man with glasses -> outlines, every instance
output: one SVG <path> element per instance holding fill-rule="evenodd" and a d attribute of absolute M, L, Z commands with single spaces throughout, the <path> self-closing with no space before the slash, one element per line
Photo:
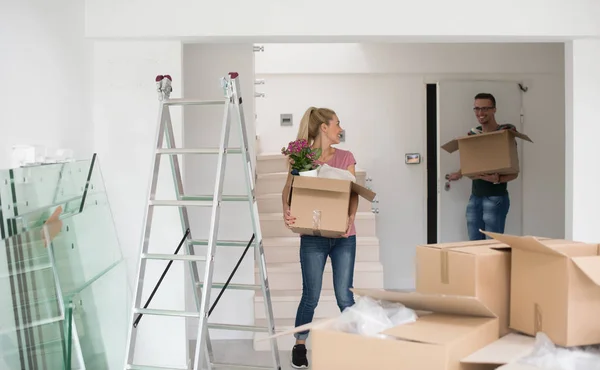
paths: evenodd
<path fill-rule="evenodd" d="M 467 225 L 469 240 L 483 240 L 486 236 L 478 230 L 482 230 L 499 233 L 504 233 L 506 219 L 510 206 L 510 201 L 507 189 L 507 183 L 517 178 L 519 174 L 507 175 L 485 174 L 473 178 L 471 195 L 466 210 Z M 516 131 L 515 125 L 509 124 L 498 124 L 495 119 L 496 107 L 496 98 L 490 93 L 478 93 L 474 99 L 474 113 L 480 125 L 470 130 L 468 135 L 474 135 L 482 133 L 508 129 Z M 456 181 L 462 178 L 462 173 L 460 171 L 446 175 L 446 179 L 450 181 Z"/>

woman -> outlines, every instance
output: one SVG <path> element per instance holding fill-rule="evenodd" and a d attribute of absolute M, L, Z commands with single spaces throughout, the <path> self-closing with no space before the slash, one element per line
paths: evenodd
<path fill-rule="evenodd" d="M 354 298 L 350 289 L 353 285 L 353 277 L 356 247 L 356 235 L 354 221 L 358 206 L 358 197 L 357 193 L 352 193 L 348 213 L 348 225 L 346 234 L 339 238 L 330 238 L 306 235 L 300 235 L 300 260 L 302 272 L 303 286 L 302 297 L 296 314 L 295 327 L 311 323 L 320 297 L 324 267 L 328 256 L 330 257 L 333 273 L 333 281 L 336 299 L 340 312 L 354 304 Z M 329 109 L 310 107 L 305 113 L 301 121 L 297 139 L 306 139 L 312 148 L 321 148 L 322 152 L 316 162 L 342 169 L 347 170 L 355 176 L 355 160 L 353 154 L 349 151 L 333 148 L 332 145 L 339 144 L 342 130 L 339 120 L 335 112 Z M 292 350 L 292 367 L 300 369 L 308 367 L 305 342 L 308 336 L 308 331 L 295 333 L 296 343 Z M 287 181 L 282 194 L 284 221 L 288 228 L 294 224 L 295 218 L 290 212 L 290 205 L 287 203 L 291 189 L 292 175 L 288 174 Z"/>

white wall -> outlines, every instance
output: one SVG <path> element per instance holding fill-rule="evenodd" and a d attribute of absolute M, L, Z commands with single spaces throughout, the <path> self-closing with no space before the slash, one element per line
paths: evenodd
<path fill-rule="evenodd" d="M 600 125 L 598 125 L 598 104 L 600 100 L 600 40 L 577 40 L 567 44 L 565 54 L 566 74 L 565 78 L 566 86 L 566 184 L 567 188 L 566 199 L 567 208 L 566 225 L 567 237 L 571 239 L 597 243 L 600 239 L 600 214 L 597 209 L 600 204 L 600 194 L 596 188 L 600 180 L 600 168 L 595 160 L 600 157 L 598 141 L 600 134 Z"/>
<path fill-rule="evenodd" d="M 347 40 L 357 42 L 356 38 L 347 35 L 362 35 L 362 39 L 381 39 L 387 36 L 417 37 L 422 36 L 444 36 L 438 39 L 465 41 L 462 37 L 499 36 L 506 38 L 529 35 L 540 38 L 568 36 L 600 35 L 600 3 L 593 0 L 574 0 L 567 2 L 560 0 L 507 0 L 497 4 L 486 14 L 482 15 L 481 0 L 423 0 L 419 1 L 375 0 L 354 5 L 342 0 L 305 0 L 301 2 L 274 0 L 250 1 L 245 0 L 219 1 L 176 0 L 169 2 L 169 12 L 165 13 L 164 0 L 86 0 L 87 15 L 86 22 L 87 35 L 93 37 L 184 37 L 217 40 L 232 40 L 255 42 L 323 41 L 328 42 Z M 130 22 L 136 19 L 135 28 Z"/>
<path fill-rule="evenodd" d="M 230 72 L 238 72 L 249 140 L 251 154 L 254 160 L 254 54 L 252 44 L 186 44 L 183 50 L 183 74 L 185 78 L 184 97 L 209 100 L 223 99 L 223 92 L 219 80 Z M 186 148 L 219 147 L 224 106 L 204 106 L 202 107 L 186 107 L 184 113 L 184 142 Z M 238 291 L 227 289 L 213 312 L 209 321 L 222 323 L 252 325 L 254 321 L 253 291 Z M 189 194 L 213 194 L 217 166 L 217 155 L 199 156 L 195 155 L 185 157 L 185 191 Z M 248 203 L 239 203 L 231 204 L 223 203 L 219 226 L 219 239 L 248 241 L 253 234 Z M 224 194 L 242 194 L 246 192 L 243 162 L 241 155 L 228 155 L 224 184 Z M 225 282 L 242 253 L 243 248 L 227 248 L 223 247 L 216 250 L 214 282 Z M 192 236 L 196 239 L 206 239 L 209 233 L 210 223 L 210 208 L 190 210 Z M 254 284 L 254 249 L 250 249 L 231 282 L 235 283 Z M 211 339 L 251 338 L 252 333 L 246 332 L 211 330 Z M 232 119 L 229 146 L 240 147 L 240 137 L 236 120 Z M 188 324 L 188 337 L 195 340 L 197 333 L 197 320 L 189 319 Z M 188 310 L 194 311 L 196 307 L 194 299 L 188 286 L 186 303 Z M 213 300 L 217 297 L 219 290 L 215 289 L 211 291 Z M 206 254 L 206 248 L 197 248 L 197 253 Z M 199 270 L 203 279 L 204 268 Z"/>
<path fill-rule="evenodd" d="M 2 17 L 0 24 L 0 69 L 3 74 L 3 87 L 0 91 L 0 108 L 2 115 L 0 122 L 0 168 L 8 168 L 11 164 L 10 157 L 12 145 L 21 144 L 46 146 L 51 149 L 72 148 L 78 158 L 89 158 L 92 152 L 91 141 L 90 102 L 89 98 L 91 42 L 84 39 L 84 3 L 76 0 L 59 0 L 51 2 L 40 0 L 4 1 L 0 3 L 0 13 Z"/>
<path fill-rule="evenodd" d="M 386 288 L 404 288 L 412 285 L 414 246 L 426 242 L 426 160 L 419 166 L 408 166 L 403 163 L 402 153 L 417 152 L 426 155 L 425 136 L 425 83 L 444 78 L 487 79 L 524 81 L 530 90 L 524 95 L 525 117 L 524 129 L 536 143 L 523 147 L 524 234 L 564 237 L 564 139 L 564 107 L 563 44 L 322 44 L 266 44 L 264 53 L 256 53 L 256 78 L 264 78 L 267 82 L 259 88 L 266 93 L 266 98 L 257 100 L 257 132 L 260 138 L 260 148 L 265 152 L 277 152 L 286 143 L 294 138 L 303 112 L 310 105 L 331 107 L 337 112 L 346 131 L 346 142 L 339 146 L 354 151 L 360 168 L 367 170 L 379 199 L 378 232 L 385 271 Z M 279 113 L 294 113 L 294 127 L 279 127 Z"/>
<path fill-rule="evenodd" d="M 154 149 L 159 105 L 156 90 L 155 75 L 170 74 L 173 79 L 173 97 L 182 96 L 182 47 L 180 42 L 174 41 L 139 42 L 117 41 L 99 41 L 94 43 L 93 58 L 93 104 L 94 146 L 99 155 L 106 187 L 123 253 L 128 263 L 129 285 L 133 288 L 139 255 L 143 221 Z M 168 367 L 186 366 L 185 320 L 181 318 L 168 318 L 145 315 L 139 326 L 135 360 L 136 364 L 149 364 Z M 155 212 L 149 249 L 150 253 L 173 253 L 183 235 L 179 222 L 177 210 L 173 208 L 167 209 L 158 207 Z M 174 262 L 149 308 L 184 310 L 184 271 L 182 262 Z M 171 174 L 166 155 L 162 162 L 156 199 L 174 199 Z M 142 306 L 166 266 L 167 261 L 148 261 L 144 292 Z M 174 109 L 172 116 L 177 144 L 181 145 L 182 117 L 181 110 Z"/>

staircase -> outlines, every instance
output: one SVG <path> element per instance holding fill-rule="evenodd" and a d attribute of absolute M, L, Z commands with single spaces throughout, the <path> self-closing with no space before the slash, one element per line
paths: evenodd
<path fill-rule="evenodd" d="M 276 331 L 288 330 L 294 327 L 296 311 L 301 297 L 302 283 L 299 255 L 300 236 L 286 228 L 283 220 L 281 194 L 287 175 L 287 163 L 285 157 L 279 154 L 260 154 L 257 159 L 257 175 L 256 190 L 261 226 L 275 321 Z M 371 203 L 361 198 L 355 222 L 357 231 L 357 246 L 354 279 L 354 286 L 362 288 L 383 288 L 383 269 L 379 259 L 379 241 L 376 235 L 376 221 L 371 209 Z M 337 305 L 333 289 L 331 264 L 328 260 L 324 273 L 321 297 L 315 313 L 314 320 L 338 316 L 340 312 Z M 259 291 L 254 297 L 256 325 L 266 325 L 262 295 Z M 266 333 L 256 333 L 254 339 L 254 349 L 258 351 L 270 351 L 269 341 L 256 341 L 265 337 Z M 279 346 L 281 350 L 291 350 L 295 340 L 294 336 L 279 337 Z M 357 183 L 365 185 L 367 172 L 357 169 L 356 173 Z M 259 282 L 258 270 L 255 269 L 255 281 Z M 310 349 L 310 335 L 306 345 Z"/>

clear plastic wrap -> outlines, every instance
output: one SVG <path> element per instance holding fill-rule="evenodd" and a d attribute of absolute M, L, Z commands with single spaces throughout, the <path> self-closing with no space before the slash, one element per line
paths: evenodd
<path fill-rule="evenodd" d="M 381 332 L 396 326 L 414 322 L 418 319 L 415 312 L 401 304 L 376 300 L 366 296 L 358 299 L 355 305 L 345 309 L 333 325 L 333 329 L 339 331 L 373 337 L 386 338 Z"/>
<path fill-rule="evenodd" d="M 600 346 L 592 346 L 569 348 L 556 347 L 546 334 L 542 333 L 537 333 L 534 349 L 531 354 L 520 359 L 518 362 L 522 364 L 531 365 L 544 370 L 600 370 Z"/>

